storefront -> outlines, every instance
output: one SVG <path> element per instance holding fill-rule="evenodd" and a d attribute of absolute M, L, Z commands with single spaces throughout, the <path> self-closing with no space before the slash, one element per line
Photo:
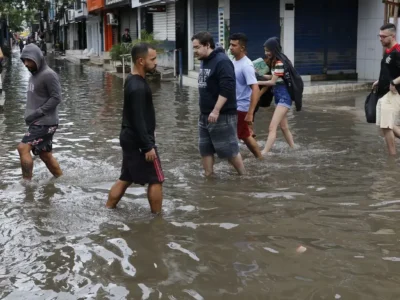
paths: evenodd
<path fill-rule="evenodd" d="M 87 1 L 89 15 L 86 22 L 87 40 L 87 47 L 89 50 L 93 49 L 94 54 L 100 56 L 104 48 L 103 43 L 103 33 L 102 11 L 104 8 L 104 0 L 89 0 Z"/>

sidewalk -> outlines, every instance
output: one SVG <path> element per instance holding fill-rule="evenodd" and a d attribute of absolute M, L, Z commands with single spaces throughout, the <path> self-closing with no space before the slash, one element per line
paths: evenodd
<path fill-rule="evenodd" d="M 346 80 L 340 81 L 304 81 L 304 95 L 323 94 L 354 91 L 367 90 L 371 89 L 373 82 L 368 80 L 356 80 L 352 81 Z M 192 70 L 187 76 L 183 76 L 183 85 L 194 87 L 198 88 L 198 83 L 197 79 L 198 73 Z"/>

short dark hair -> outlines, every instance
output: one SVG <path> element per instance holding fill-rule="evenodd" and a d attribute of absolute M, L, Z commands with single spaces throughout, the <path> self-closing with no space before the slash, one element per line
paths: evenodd
<path fill-rule="evenodd" d="M 198 40 L 201 45 L 205 46 L 210 45 L 211 50 L 212 49 L 215 49 L 215 43 L 211 33 L 207 32 L 200 32 L 192 36 L 192 38 L 191 41 Z"/>
<path fill-rule="evenodd" d="M 243 47 L 247 48 L 248 39 L 247 36 L 243 33 L 233 33 L 229 38 L 230 40 L 239 41 L 239 42 Z"/>
<path fill-rule="evenodd" d="M 132 47 L 131 54 L 134 65 L 139 58 L 144 58 L 148 55 L 149 49 L 151 49 L 155 50 L 155 49 L 151 44 L 145 43 L 141 43 L 137 44 Z"/>
<path fill-rule="evenodd" d="M 381 32 L 382 31 L 385 30 L 389 30 L 395 32 L 396 32 L 396 28 L 395 24 L 389 23 L 386 24 L 380 27 Z"/>

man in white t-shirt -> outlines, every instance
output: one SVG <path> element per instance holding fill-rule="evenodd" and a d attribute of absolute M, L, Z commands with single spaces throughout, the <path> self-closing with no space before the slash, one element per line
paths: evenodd
<path fill-rule="evenodd" d="M 230 36 L 230 48 L 231 54 L 235 57 L 232 61 L 235 67 L 236 83 L 236 93 L 238 116 L 238 138 L 244 142 L 257 159 L 263 159 L 258 145 L 251 132 L 249 125 L 252 125 L 254 116 L 248 113 L 251 102 L 258 102 L 260 92 L 253 64 L 251 60 L 246 55 L 248 38 L 242 33 L 237 33 Z"/>

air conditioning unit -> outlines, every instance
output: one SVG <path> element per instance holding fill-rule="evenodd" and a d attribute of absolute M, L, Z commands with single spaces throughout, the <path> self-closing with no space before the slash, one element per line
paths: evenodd
<path fill-rule="evenodd" d="M 71 22 L 75 20 L 75 10 L 71 9 L 69 9 L 68 12 L 68 21 Z"/>
<path fill-rule="evenodd" d="M 118 25 L 118 20 L 114 15 L 113 13 L 107 13 L 107 24 L 110 25 Z"/>

